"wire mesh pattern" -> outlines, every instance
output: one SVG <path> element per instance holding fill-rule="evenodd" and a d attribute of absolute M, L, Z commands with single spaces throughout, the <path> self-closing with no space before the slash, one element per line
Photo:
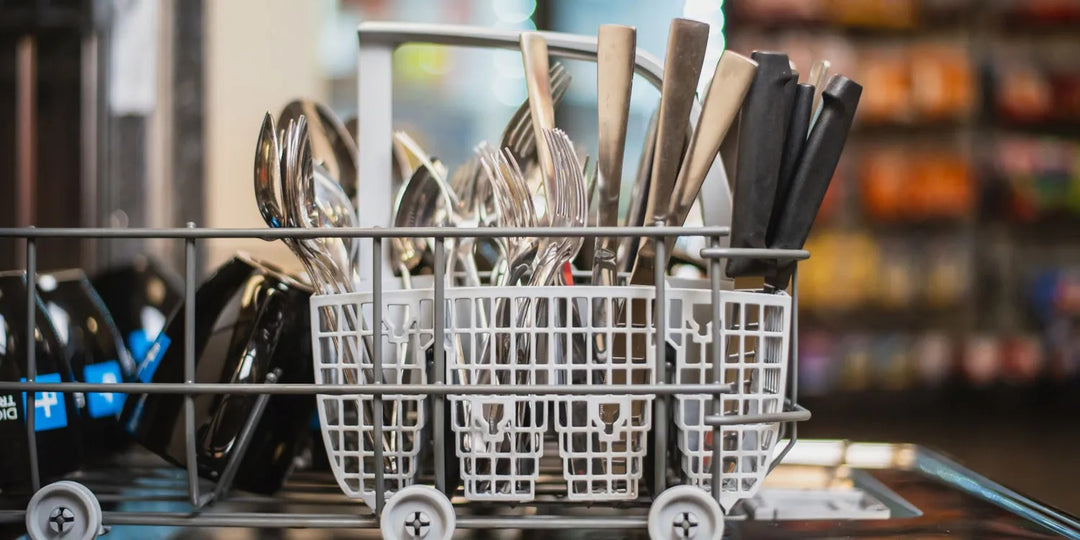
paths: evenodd
<path fill-rule="evenodd" d="M 670 292 L 671 300 L 669 342 L 675 349 L 675 384 L 722 382 L 733 385 L 733 392 L 720 396 L 721 416 L 741 416 L 777 413 L 783 410 L 788 363 L 791 297 L 783 293 L 770 294 L 746 291 L 722 291 L 721 298 L 721 382 L 714 379 L 712 307 L 711 300 L 701 300 L 701 294 L 676 290 Z M 721 487 L 720 502 L 727 509 L 740 499 L 753 496 L 760 487 L 767 472 L 779 434 L 779 422 L 728 425 L 720 428 Z M 714 413 L 714 398 L 703 394 L 676 395 L 675 415 L 682 468 L 689 484 L 711 491 L 714 429 L 703 422 L 706 416 Z"/>
<path fill-rule="evenodd" d="M 388 302 L 384 307 L 381 336 L 382 340 L 381 371 L 377 374 L 373 353 L 373 310 L 371 294 L 314 296 L 311 300 L 313 360 L 316 384 L 374 384 L 379 374 L 382 382 L 424 385 L 427 381 L 425 351 L 429 350 L 434 340 L 431 326 L 421 327 L 413 314 L 424 304 L 430 311 L 430 300 L 416 304 Z M 382 473 L 388 495 L 412 484 L 417 474 L 417 460 L 423 441 L 419 434 L 426 424 L 425 395 L 383 395 L 381 410 L 377 410 L 373 395 L 332 395 L 318 394 L 317 402 L 322 434 L 333 473 L 341 489 L 350 497 L 361 498 L 371 507 L 375 507 L 376 473 L 376 444 L 382 444 Z M 377 441 L 375 421 L 381 421 L 381 441 Z"/>

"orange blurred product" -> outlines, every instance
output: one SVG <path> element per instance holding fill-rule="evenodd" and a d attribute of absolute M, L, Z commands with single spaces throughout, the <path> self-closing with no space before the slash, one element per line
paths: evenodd
<path fill-rule="evenodd" d="M 863 96 L 860 101 L 857 116 L 858 121 L 871 124 L 906 122 L 912 117 L 911 81 L 908 57 L 902 48 L 889 47 L 870 50 L 862 53 L 859 59 L 856 79 L 861 81 L 864 86 Z"/>
<path fill-rule="evenodd" d="M 878 148 L 864 153 L 860 166 L 861 192 L 864 210 L 871 218 L 878 221 L 889 221 L 897 219 L 901 214 L 901 207 L 906 204 L 911 161 L 910 156 L 905 155 L 902 149 L 894 148 Z"/>
<path fill-rule="evenodd" d="M 845 26 L 879 28 L 910 28 L 916 25 L 918 17 L 918 2 L 914 0 L 829 0 L 825 2 L 827 14 L 834 23 Z"/>
<path fill-rule="evenodd" d="M 914 178 L 907 184 L 912 187 L 913 196 L 907 199 L 918 207 L 909 209 L 909 214 L 918 218 L 955 218 L 967 215 L 974 209 L 976 193 L 975 184 L 975 176 L 970 163 L 963 155 L 955 151 L 919 152 L 912 160 Z"/>
<path fill-rule="evenodd" d="M 996 75 L 995 105 L 999 113 L 1007 119 L 1016 122 L 1037 122 L 1052 118 L 1054 105 L 1053 88 L 1046 76 L 1034 66 L 1016 63 L 1001 67 Z"/>
<path fill-rule="evenodd" d="M 912 106 L 917 116 L 924 121 L 937 121 L 966 118 L 973 111 L 976 94 L 973 69 L 968 52 L 962 46 L 947 44 L 915 45 L 908 51 L 912 59 L 918 59 L 910 62 L 910 78 L 912 90 Z"/>

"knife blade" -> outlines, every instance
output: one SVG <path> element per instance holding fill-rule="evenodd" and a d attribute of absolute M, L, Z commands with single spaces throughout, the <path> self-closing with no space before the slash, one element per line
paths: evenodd
<path fill-rule="evenodd" d="M 777 181 L 789 116 L 788 112 L 795 85 L 787 55 L 783 53 L 755 51 L 751 56 L 759 65 L 742 108 L 738 149 L 738 167 L 736 171 L 730 242 L 733 248 L 764 248 L 772 209 L 775 202 Z M 757 259 L 732 258 L 727 261 L 726 272 L 729 277 L 759 274 L 765 264 Z"/>
<path fill-rule="evenodd" d="M 702 67 L 708 37 L 709 25 L 688 19 L 674 19 L 670 26 L 660 103 L 656 147 L 654 153 L 644 224 L 651 225 L 670 222 L 670 198 L 673 193 L 681 164 L 689 123 L 689 117 Z M 645 275 L 635 280 L 633 276 L 639 268 L 652 267 L 655 254 L 654 240 L 644 237 L 640 242 L 634 264 L 631 284 L 651 284 L 652 280 L 644 281 Z"/>
<path fill-rule="evenodd" d="M 842 75 L 835 75 L 829 81 L 822 93 L 821 109 L 808 138 L 794 175 L 778 221 L 774 238 L 768 247 L 782 249 L 802 249 L 836 168 L 856 111 L 862 90 L 862 86 Z M 766 276 L 767 285 L 776 290 L 786 289 L 795 267 L 795 261 L 787 261 L 777 265 L 776 271 L 770 276 Z"/>
<path fill-rule="evenodd" d="M 649 124 L 643 143 L 635 179 L 630 195 L 630 199 L 623 226 L 634 227 L 643 225 L 645 217 L 645 205 L 652 165 L 652 160 L 655 148 L 658 122 L 658 109 L 654 111 L 650 118 Z M 619 242 L 617 266 L 619 272 L 630 272 L 636 257 L 638 245 L 635 237 L 622 237 Z"/>
<path fill-rule="evenodd" d="M 823 59 L 813 64 L 809 73 L 807 82 L 815 87 L 815 92 L 811 109 L 811 116 L 815 115 L 821 100 L 821 95 L 824 89 L 824 85 L 831 63 L 827 60 Z"/>
<path fill-rule="evenodd" d="M 597 179 L 597 200 L 595 206 L 595 225 L 603 227 L 617 225 L 622 171 L 636 49 L 636 31 L 633 27 L 618 25 L 601 25 L 598 32 L 597 51 L 598 160 Z M 594 242 L 592 273 L 592 284 L 608 286 L 615 285 L 617 268 L 616 263 L 618 238 L 612 237 L 597 237 Z"/>

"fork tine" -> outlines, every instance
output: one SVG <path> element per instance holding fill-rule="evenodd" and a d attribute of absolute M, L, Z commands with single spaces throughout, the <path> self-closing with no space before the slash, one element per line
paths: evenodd
<path fill-rule="evenodd" d="M 516 134 L 515 138 L 511 147 L 519 157 L 531 156 L 535 152 L 536 146 L 536 142 L 534 132 L 531 127 L 531 117 L 526 117 L 525 121 Z M 572 77 L 566 72 L 564 77 L 552 81 L 552 99 L 553 106 L 557 107 L 560 102 L 567 91 Z"/>
<path fill-rule="evenodd" d="M 500 147 L 513 146 L 511 142 L 517 138 L 522 125 L 529 125 L 531 128 L 530 113 L 527 98 L 519 107 L 512 116 L 504 129 L 501 139 Z M 561 62 L 553 62 L 549 70 L 549 77 L 554 85 L 556 78 L 562 78 L 566 76 L 566 68 Z"/>

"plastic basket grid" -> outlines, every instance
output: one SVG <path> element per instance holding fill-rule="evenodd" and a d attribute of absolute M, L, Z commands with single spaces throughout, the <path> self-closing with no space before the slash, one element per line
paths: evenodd
<path fill-rule="evenodd" d="M 555 425 L 559 442 L 558 447 L 567 484 L 567 497 L 571 500 L 616 500 L 637 498 L 647 443 L 647 435 L 651 428 L 653 395 L 606 395 L 559 396 L 555 398 Z M 558 384 L 581 385 L 625 384 L 655 384 L 655 336 L 652 322 L 654 289 L 650 287 L 625 287 L 613 290 L 599 287 L 573 287 L 573 296 L 552 304 L 550 318 L 559 310 L 566 321 L 576 315 L 580 324 L 577 328 L 562 328 L 555 331 L 555 337 L 571 352 L 566 360 L 555 367 Z M 643 325 L 626 325 L 624 321 L 634 321 L 641 309 Z M 620 348 L 632 354 L 616 354 Z M 605 344 L 606 353 L 601 351 L 600 343 Z"/>
<path fill-rule="evenodd" d="M 548 332 L 537 324 L 536 311 L 546 305 L 546 299 L 529 289 L 520 294 L 506 294 L 511 289 L 488 289 L 448 290 L 446 321 L 452 321 L 446 333 L 447 381 L 466 384 L 550 384 L 553 359 L 542 353 L 548 350 Z M 474 396 L 451 396 L 451 420 L 465 497 L 472 500 L 528 501 L 534 499 L 548 421 L 547 396 L 478 395 Z"/>
<path fill-rule="evenodd" d="M 312 296 L 311 305 L 315 380 L 317 384 L 373 383 L 374 373 L 370 347 L 373 338 L 371 294 Z M 374 396 L 369 394 L 349 395 L 320 395 L 316 397 L 322 434 L 333 473 L 340 487 L 347 496 L 362 499 L 373 508 L 376 485 Z M 417 472 L 417 458 L 423 442 L 419 434 L 426 422 L 425 395 L 383 395 L 382 433 L 383 475 L 388 496 L 414 482 Z M 425 351 L 433 344 L 433 334 L 430 326 L 419 325 L 414 314 L 418 307 L 407 303 L 395 303 L 392 299 L 384 305 L 382 348 L 382 377 L 386 383 L 426 384 Z"/>
<path fill-rule="evenodd" d="M 721 414 L 727 416 L 774 413 L 782 411 L 787 378 L 791 299 L 788 295 L 743 291 L 726 291 L 721 293 L 723 324 L 721 346 L 723 383 L 733 384 L 733 392 L 721 398 Z M 721 504 L 728 509 L 737 501 L 754 495 L 765 477 L 779 433 L 779 423 L 725 425 L 721 430 Z M 672 306 L 672 320 L 669 326 L 669 343 L 676 347 L 675 383 L 713 383 L 711 304 L 709 300 L 700 300 L 700 295 L 676 294 Z M 702 395 L 676 395 L 675 421 L 679 432 L 678 444 L 682 457 L 682 468 L 688 482 L 707 490 L 711 489 L 711 469 L 713 453 L 713 429 L 703 423 L 705 416 L 714 412 L 713 397 Z"/>

